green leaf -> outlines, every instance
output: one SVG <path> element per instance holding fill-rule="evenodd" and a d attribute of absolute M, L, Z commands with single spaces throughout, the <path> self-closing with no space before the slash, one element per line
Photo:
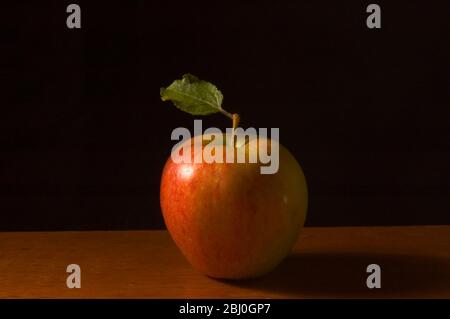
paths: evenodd
<path fill-rule="evenodd" d="M 217 88 L 217 87 L 210 83 L 202 80 L 190 74 L 184 74 L 181 80 L 175 80 L 171 85 L 166 88 L 160 88 L 160 94 L 163 101 L 172 101 L 176 107 L 184 111 L 193 115 L 206 115 L 218 112 L 222 110 L 221 107 L 223 96 L 221 92 Z"/>

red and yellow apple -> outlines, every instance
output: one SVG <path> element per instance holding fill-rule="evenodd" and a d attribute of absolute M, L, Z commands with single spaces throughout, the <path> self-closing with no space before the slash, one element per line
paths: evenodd
<path fill-rule="evenodd" d="M 299 232 L 304 224 L 307 210 L 307 187 L 303 171 L 296 160 L 287 149 L 279 144 L 279 170 L 274 174 L 260 174 L 261 162 L 252 163 L 176 163 L 170 156 L 163 170 L 160 193 L 161 206 L 165 223 L 171 236 L 183 254 L 194 268 L 210 277 L 228 279 L 237 279 L 258 277 L 274 269 L 290 252 L 297 240 Z M 252 152 L 252 147 L 247 143 L 239 147 L 246 147 L 245 153 Z M 196 137 L 186 142 L 192 146 L 192 157 L 194 157 L 194 141 Z M 273 141 L 267 140 L 269 147 Z"/>

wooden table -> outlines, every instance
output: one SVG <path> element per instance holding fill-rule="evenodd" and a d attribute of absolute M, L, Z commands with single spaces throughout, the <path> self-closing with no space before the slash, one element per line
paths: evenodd
<path fill-rule="evenodd" d="M 305 228 L 292 254 L 273 272 L 263 278 L 236 282 L 218 281 L 202 275 L 193 270 L 178 250 L 166 231 L 24 232 L 0 233 L 0 298 L 27 298 L 297 298 L 346 297 L 369 298 L 450 297 L 450 226 L 429 226 L 425 227 L 357 227 L 335 228 Z M 373 263 L 380 264 L 381 272 L 381 289 L 368 289 L 366 285 L 366 266 Z M 73 263 L 81 266 L 81 289 L 68 289 L 66 285 L 66 266 Z"/>

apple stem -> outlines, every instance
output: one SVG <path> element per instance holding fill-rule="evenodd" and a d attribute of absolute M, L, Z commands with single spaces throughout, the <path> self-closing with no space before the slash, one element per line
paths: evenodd
<path fill-rule="evenodd" d="M 235 113 L 233 115 L 232 113 L 233 128 L 233 132 L 234 134 L 234 130 L 238 127 L 240 119 L 240 118 L 239 114 Z"/>
<path fill-rule="evenodd" d="M 226 116 L 232 120 L 233 126 L 233 133 L 236 128 L 237 128 L 239 124 L 240 118 L 239 114 L 235 113 L 232 114 L 221 108 L 220 107 L 219 111 Z"/>
<path fill-rule="evenodd" d="M 219 111 L 226 116 L 232 120 L 232 136 L 233 142 L 235 139 L 235 130 L 238 126 L 240 121 L 240 117 L 239 114 L 235 113 L 232 114 L 221 108 L 220 107 Z M 235 146 L 235 143 L 234 144 Z"/>
<path fill-rule="evenodd" d="M 229 118 L 233 120 L 233 114 L 232 114 L 221 108 L 219 108 L 219 111 L 223 114 Z"/>

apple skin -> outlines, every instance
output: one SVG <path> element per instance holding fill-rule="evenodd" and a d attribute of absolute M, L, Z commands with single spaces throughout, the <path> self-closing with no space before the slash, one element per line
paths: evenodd
<path fill-rule="evenodd" d="M 274 269 L 291 251 L 305 222 L 308 198 L 306 181 L 301 167 L 287 149 L 279 144 L 279 169 L 276 174 L 260 174 L 260 163 L 175 163 L 170 156 L 163 170 L 160 192 L 160 202 L 165 223 L 172 238 L 183 254 L 194 268 L 210 277 L 224 279 L 239 279 L 259 277 Z M 191 145 L 198 136 L 188 141 Z M 268 140 L 269 144 L 275 142 Z"/>

